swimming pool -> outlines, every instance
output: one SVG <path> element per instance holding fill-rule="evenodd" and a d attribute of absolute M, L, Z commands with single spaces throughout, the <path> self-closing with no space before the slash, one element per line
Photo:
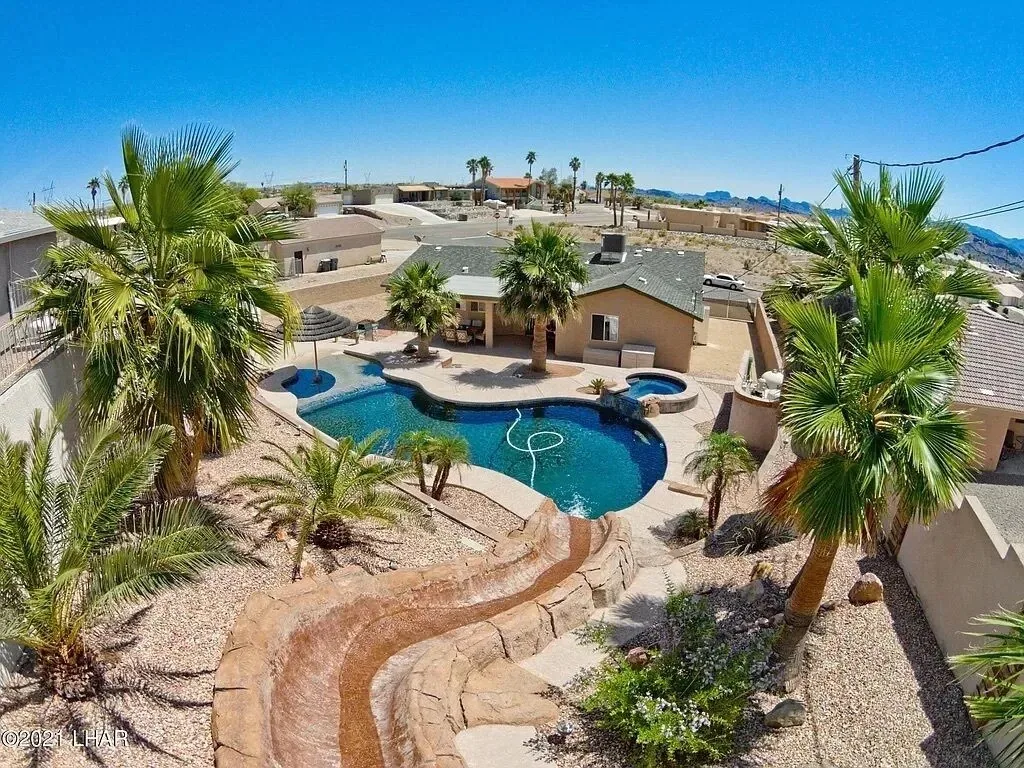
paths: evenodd
<path fill-rule="evenodd" d="M 647 423 L 625 418 L 613 410 L 586 402 L 561 400 L 517 407 L 456 405 L 436 400 L 418 388 L 383 379 L 380 365 L 348 357 L 331 360 L 331 371 L 337 379 L 336 392 L 306 401 L 300 397 L 298 413 L 306 421 L 330 436 L 352 435 L 360 439 L 383 429 L 385 447 L 391 450 L 400 434 L 413 429 L 427 429 L 461 435 L 469 441 L 471 462 L 512 476 L 553 499 L 562 511 L 593 517 L 627 507 L 643 497 L 664 474 L 667 465 L 665 444 Z"/>
<path fill-rule="evenodd" d="M 657 374 L 639 374 L 625 378 L 629 387 L 625 395 L 636 400 L 646 395 L 669 395 L 683 393 L 686 389 L 686 384 L 674 378 Z"/>

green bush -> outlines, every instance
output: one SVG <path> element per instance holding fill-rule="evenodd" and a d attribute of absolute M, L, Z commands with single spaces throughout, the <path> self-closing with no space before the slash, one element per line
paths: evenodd
<path fill-rule="evenodd" d="M 686 511 L 677 522 L 674 533 L 676 538 L 681 539 L 689 539 L 698 540 L 707 536 L 710 531 L 710 527 L 707 516 L 701 508 L 697 507 Z"/>
<path fill-rule="evenodd" d="M 749 521 L 734 530 L 726 544 L 726 552 L 731 555 L 745 555 L 760 552 L 784 543 L 791 541 L 795 538 L 795 534 L 788 526 L 773 519 L 765 514 L 758 513 L 753 515 Z"/>
<path fill-rule="evenodd" d="M 589 385 L 594 394 L 600 395 L 608 385 L 607 380 L 597 377 L 590 381 Z"/>
<path fill-rule="evenodd" d="M 667 650 L 650 651 L 647 664 L 630 664 L 621 649 L 607 648 L 609 656 L 594 674 L 591 693 L 583 700 L 583 710 L 595 716 L 598 726 L 614 733 L 637 749 L 638 765 L 644 768 L 695 764 L 719 760 L 729 755 L 734 749 L 735 733 L 754 691 L 765 687 L 769 680 L 768 645 L 757 640 L 744 650 L 733 649 L 718 630 L 712 607 L 705 599 L 682 592 L 672 592 L 666 606 Z M 592 639 L 601 642 L 601 633 L 592 633 Z"/>

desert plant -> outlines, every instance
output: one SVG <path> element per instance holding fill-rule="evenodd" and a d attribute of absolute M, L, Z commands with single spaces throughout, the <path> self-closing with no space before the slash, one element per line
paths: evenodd
<path fill-rule="evenodd" d="M 46 317 L 54 339 L 65 339 L 85 352 L 79 416 L 92 424 L 115 418 L 130 430 L 143 431 L 164 423 L 174 428 L 174 443 L 157 479 L 158 490 L 166 497 L 193 492 L 198 461 L 209 446 L 224 450 L 244 437 L 254 417 L 252 395 L 262 363 L 276 358 L 283 341 L 261 318 L 261 313 L 284 320 L 283 343 L 288 344 L 298 316 L 293 303 L 277 285 L 278 267 L 260 251 L 258 243 L 295 236 L 291 225 L 279 218 L 238 215 L 237 201 L 223 183 L 234 166 L 230 159 L 231 136 L 204 128 L 189 128 L 169 137 L 154 139 L 131 127 L 122 134 L 122 151 L 131 200 L 126 202 L 110 174 L 105 177 L 106 189 L 123 223 L 114 231 L 95 211 L 76 203 L 43 207 L 43 216 L 69 238 L 48 250 L 40 279 L 34 282 L 33 314 Z"/>
<path fill-rule="evenodd" d="M 712 432 L 708 437 L 702 440 L 698 448 L 686 457 L 683 471 L 693 474 L 699 483 L 709 484 L 710 496 L 708 500 L 708 524 L 712 531 L 717 527 L 722 501 L 725 494 L 736 490 L 742 480 L 753 475 L 757 469 L 757 464 L 742 436 L 719 432 Z"/>
<path fill-rule="evenodd" d="M 727 757 L 734 748 L 735 733 L 754 692 L 766 684 L 767 648 L 756 642 L 744 650 L 734 650 L 716 625 L 713 609 L 705 599 L 672 590 L 666 605 L 668 640 L 664 649 L 648 651 L 642 664 L 631 660 L 618 648 L 605 646 L 608 656 L 591 678 L 591 691 L 583 702 L 583 709 L 595 716 L 598 726 L 619 736 L 637 755 L 637 765 L 650 768 L 696 762 L 707 763 Z M 607 635 L 599 631 L 583 635 L 600 643 Z"/>
<path fill-rule="evenodd" d="M 479 158 L 478 161 L 479 170 L 481 175 L 481 204 L 486 200 L 486 181 L 493 169 L 492 161 L 485 155 Z"/>
<path fill-rule="evenodd" d="M 528 164 L 528 170 L 527 177 L 532 179 L 532 168 L 537 159 L 536 152 L 531 150 L 527 154 L 525 159 Z"/>
<path fill-rule="evenodd" d="M 1024 615 L 1018 611 L 1000 610 L 994 613 L 977 617 L 971 623 L 998 627 L 997 631 L 971 634 L 987 641 L 983 646 L 970 648 L 966 653 L 951 657 L 950 663 L 965 670 L 967 674 L 980 676 L 978 693 L 964 697 L 971 715 L 980 722 L 984 733 L 1005 739 L 1005 744 L 997 755 L 1001 764 L 1015 766 L 1024 765 Z"/>
<path fill-rule="evenodd" d="M 281 199 L 293 215 L 303 217 L 313 217 L 316 207 L 316 198 L 312 186 L 307 183 L 298 183 L 284 187 L 281 193 Z"/>
<path fill-rule="evenodd" d="M 431 494 L 433 498 L 440 499 L 446 486 L 451 469 L 468 465 L 469 461 L 469 445 L 467 440 L 461 436 L 445 434 L 439 434 L 434 436 L 430 443 L 429 450 L 429 462 L 435 466 L 435 474 L 431 488 Z"/>
<path fill-rule="evenodd" d="M 471 158 L 466 161 L 466 169 L 471 175 L 471 185 L 474 189 L 473 196 L 473 200 L 475 204 L 476 197 L 475 186 L 476 176 L 480 169 L 479 161 L 475 158 Z"/>
<path fill-rule="evenodd" d="M 97 194 L 101 188 L 101 182 L 99 177 L 92 177 L 87 184 L 87 188 L 90 192 L 92 200 L 92 207 L 95 211 Z"/>
<path fill-rule="evenodd" d="M 427 490 L 425 472 L 425 466 L 429 461 L 431 448 L 435 437 L 434 433 L 428 430 L 414 430 L 403 433 L 399 438 L 396 445 L 396 457 L 411 462 L 413 469 L 418 481 L 420 491 L 425 494 Z"/>
<path fill-rule="evenodd" d="M 501 304 L 506 315 L 524 320 L 532 320 L 534 324 L 531 363 L 531 370 L 538 372 L 546 371 L 547 347 L 547 324 L 552 317 L 563 322 L 576 313 L 578 306 L 576 291 L 589 280 L 588 270 L 580 257 L 576 239 L 570 231 L 556 225 L 545 225 L 534 219 L 529 230 L 517 232 L 511 245 L 501 250 L 503 257 L 495 267 L 494 274 L 500 281 L 502 297 Z"/>
<path fill-rule="evenodd" d="M 605 179 L 605 174 L 599 171 L 595 175 L 595 180 L 596 202 L 601 204 L 602 200 L 601 197 Z"/>
<path fill-rule="evenodd" d="M 457 310 L 458 296 L 446 288 L 447 278 L 441 271 L 440 264 L 420 261 L 405 265 L 403 270 L 393 275 L 389 282 L 389 316 L 398 327 L 410 328 L 417 332 L 417 356 L 421 359 L 427 359 L 430 355 L 429 344 L 434 335 L 444 328 L 452 327 L 458 323 L 459 315 Z"/>
<path fill-rule="evenodd" d="M 685 539 L 700 540 L 707 536 L 711 529 L 707 517 L 699 506 L 686 511 L 679 519 L 676 524 L 674 534 L 677 539 Z"/>
<path fill-rule="evenodd" d="M 593 393 L 600 396 L 608 386 L 608 381 L 600 377 L 596 377 L 590 381 L 589 385 Z"/>
<path fill-rule="evenodd" d="M 310 536 L 323 522 L 369 520 L 390 525 L 414 518 L 419 509 L 409 496 L 391 486 L 411 474 L 408 465 L 400 462 L 373 459 L 370 454 L 380 435 L 373 435 L 358 443 L 351 437 L 342 438 L 333 448 L 317 438 L 311 446 L 300 446 L 293 452 L 272 441 L 264 441 L 274 451 L 261 458 L 278 470 L 271 474 L 242 475 L 231 484 L 259 493 L 249 503 L 277 524 L 293 527 L 297 543 L 293 555 L 292 580 L 300 579 L 303 556 Z"/>
<path fill-rule="evenodd" d="M 173 430 L 164 425 L 139 434 L 126 433 L 118 423 L 106 422 L 87 431 L 72 449 L 64 474 L 58 470 L 55 443 L 65 408 L 60 406 L 45 426 L 36 410 L 28 441 L 15 441 L 0 429 L 0 616 L 0 639 L 31 649 L 40 668 L 44 687 L 69 700 L 93 697 L 102 685 L 102 664 L 89 643 L 90 633 L 104 622 L 166 590 L 192 582 L 205 570 L 217 565 L 255 562 L 237 547 L 242 535 L 232 522 L 193 499 L 179 499 L 163 504 L 148 504 L 155 473 L 173 445 Z"/>
<path fill-rule="evenodd" d="M 748 520 L 734 529 L 725 544 L 726 552 L 731 555 L 746 555 L 760 552 L 793 540 L 795 536 L 794 532 L 787 526 L 763 513 L 756 513 Z"/>
<path fill-rule="evenodd" d="M 572 210 L 576 211 L 577 174 L 582 166 L 582 164 L 579 158 L 574 156 L 569 162 L 569 166 L 573 173 L 572 184 Z"/>

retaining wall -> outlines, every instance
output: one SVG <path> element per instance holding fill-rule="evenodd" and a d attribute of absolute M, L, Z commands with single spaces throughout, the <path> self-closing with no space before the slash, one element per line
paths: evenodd
<path fill-rule="evenodd" d="M 753 318 L 755 335 L 761 354 L 761 359 L 764 363 L 766 370 L 782 369 L 784 365 L 782 355 L 776 338 L 772 330 L 766 308 L 762 299 L 758 298 L 755 305 Z"/>

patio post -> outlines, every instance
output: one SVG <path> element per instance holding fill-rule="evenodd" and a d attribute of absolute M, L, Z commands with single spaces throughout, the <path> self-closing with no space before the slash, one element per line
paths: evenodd
<path fill-rule="evenodd" d="M 485 302 L 485 319 L 484 323 L 485 345 L 486 348 L 492 348 L 494 343 L 494 312 L 495 302 Z"/>

